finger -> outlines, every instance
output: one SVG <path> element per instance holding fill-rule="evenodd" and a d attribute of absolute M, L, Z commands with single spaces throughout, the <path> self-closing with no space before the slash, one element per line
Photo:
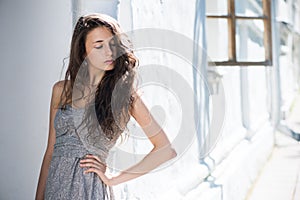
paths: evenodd
<path fill-rule="evenodd" d="M 94 155 L 88 155 L 90 154 L 86 155 L 86 157 L 91 158 L 93 158 L 97 160 L 98 162 L 103 163 L 98 156 Z"/>
<path fill-rule="evenodd" d="M 98 169 L 102 169 L 100 170 L 104 172 L 106 171 L 106 167 L 99 165 L 91 163 L 88 163 L 84 164 L 80 164 L 81 169 L 82 168 L 87 167 L 85 168 L 94 167 Z"/>
<path fill-rule="evenodd" d="M 88 160 L 92 161 L 103 164 L 103 165 L 106 164 L 93 158 L 83 158 L 85 159 L 81 159 L 81 161 L 85 161 Z"/>
<path fill-rule="evenodd" d="M 99 169 L 103 169 L 103 167 L 93 163 L 88 163 L 84 164 L 81 164 L 82 167 L 91 167 L 89 168 L 93 167 Z"/>
<path fill-rule="evenodd" d="M 89 173 L 93 172 L 99 175 L 100 176 L 101 175 L 102 177 L 102 173 L 104 176 L 104 173 L 100 170 L 96 168 L 92 167 L 90 168 L 89 168 L 83 172 L 85 173 Z"/>
<path fill-rule="evenodd" d="M 92 158 L 88 158 L 80 160 L 80 163 L 89 162 L 97 163 L 105 166 L 105 163 L 101 162 L 99 162 L 99 161 Z"/>
<path fill-rule="evenodd" d="M 104 167 L 105 167 L 107 166 L 103 163 L 97 161 L 93 159 L 84 159 L 80 161 L 80 164 L 91 163 L 92 163 L 103 166 Z"/>
<path fill-rule="evenodd" d="M 80 167 L 93 167 L 98 169 L 104 172 L 106 171 L 106 167 L 103 166 L 96 163 L 97 164 L 93 163 L 86 163 L 84 164 L 80 164 Z"/>
<path fill-rule="evenodd" d="M 97 174 L 100 179 L 105 183 L 108 183 L 109 180 L 108 179 L 103 172 L 102 172 L 95 168 L 89 168 L 88 170 L 84 171 L 84 175 L 85 174 L 93 172 Z"/>

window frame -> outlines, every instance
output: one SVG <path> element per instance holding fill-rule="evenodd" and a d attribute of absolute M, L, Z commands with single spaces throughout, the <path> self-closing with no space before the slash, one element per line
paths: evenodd
<path fill-rule="evenodd" d="M 263 10 L 262 16 L 244 16 L 236 15 L 235 10 L 235 0 L 227 0 L 227 5 L 228 7 L 226 15 L 210 15 L 206 14 L 206 19 L 227 19 L 228 25 L 228 60 L 224 61 L 213 61 L 209 62 L 209 66 L 272 66 L 272 44 L 271 21 L 271 0 L 262 0 L 262 4 Z M 236 20 L 263 20 L 264 27 L 263 38 L 265 55 L 265 59 L 262 61 L 238 61 L 236 55 Z"/>

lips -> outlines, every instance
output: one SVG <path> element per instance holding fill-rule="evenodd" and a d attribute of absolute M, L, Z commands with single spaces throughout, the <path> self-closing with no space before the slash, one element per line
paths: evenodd
<path fill-rule="evenodd" d="M 105 63 L 109 64 L 113 63 L 113 60 L 106 60 Z"/>

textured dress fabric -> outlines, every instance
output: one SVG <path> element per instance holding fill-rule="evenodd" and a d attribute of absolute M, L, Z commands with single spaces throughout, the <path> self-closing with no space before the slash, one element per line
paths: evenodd
<path fill-rule="evenodd" d="M 56 132 L 56 140 L 48 173 L 45 192 L 45 200 L 114 200 L 114 197 L 112 187 L 105 185 L 97 174 L 92 172 L 84 175 L 84 171 L 88 168 L 83 168 L 79 166 L 81 160 L 88 154 L 96 154 L 95 152 L 88 150 L 82 139 L 78 135 L 75 125 L 81 120 L 85 109 L 79 108 L 80 109 L 74 108 L 70 105 L 67 105 L 65 109 L 58 109 L 54 121 L 54 125 Z M 107 158 L 109 149 L 114 145 L 113 141 L 108 141 L 103 138 L 101 153 L 97 154 L 101 161 L 105 162 L 106 158 Z"/>

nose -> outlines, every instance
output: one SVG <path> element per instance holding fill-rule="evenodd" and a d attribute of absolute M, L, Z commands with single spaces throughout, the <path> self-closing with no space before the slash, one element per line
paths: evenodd
<path fill-rule="evenodd" d="M 107 56 L 111 56 L 112 55 L 112 51 L 109 44 L 106 44 L 108 45 L 104 45 L 106 46 L 105 49 L 105 53 Z"/>

